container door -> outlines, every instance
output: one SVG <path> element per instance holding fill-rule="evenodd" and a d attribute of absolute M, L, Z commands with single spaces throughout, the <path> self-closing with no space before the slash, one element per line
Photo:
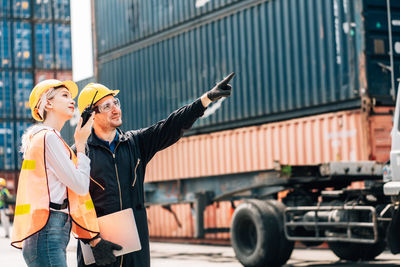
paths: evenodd
<path fill-rule="evenodd" d="M 391 73 L 388 67 L 390 67 L 390 56 L 388 22 L 387 0 L 364 0 L 364 9 L 363 13 L 365 23 L 367 74 L 368 91 L 370 96 L 375 98 L 378 104 L 386 105 L 394 103 L 390 92 L 391 86 Z M 394 74 L 395 80 L 400 77 L 400 1 L 396 0 L 391 0 L 391 5 L 390 10 L 391 16 L 392 38 L 392 43 L 394 50 Z M 394 86 L 397 87 L 397 81 Z"/>

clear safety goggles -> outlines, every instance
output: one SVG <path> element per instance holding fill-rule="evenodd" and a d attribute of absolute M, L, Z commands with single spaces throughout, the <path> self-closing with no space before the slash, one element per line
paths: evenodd
<path fill-rule="evenodd" d="M 106 113 L 112 110 L 114 107 L 115 105 L 118 108 L 120 108 L 120 100 L 118 98 L 114 98 L 114 99 L 107 101 L 101 104 L 102 105 L 95 106 L 94 111 L 97 113 Z"/>

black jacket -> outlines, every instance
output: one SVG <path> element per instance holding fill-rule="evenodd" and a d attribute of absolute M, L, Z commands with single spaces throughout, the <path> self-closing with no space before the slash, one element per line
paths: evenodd
<path fill-rule="evenodd" d="M 88 139 L 88 149 L 87 154 L 91 160 L 91 169 L 90 174 L 92 179 L 90 183 L 90 194 L 93 200 L 98 217 L 105 215 L 124 209 L 129 208 L 133 209 L 140 238 L 142 248 L 140 251 L 124 255 L 118 258 L 114 264 L 108 266 L 120 266 L 121 259 L 123 263 L 122 266 L 137 267 L 143 267 L 150 266 L 149 239 L 146 210 L 144 204 L 144 186 L 145 169 L 147 164 L 157 152 L 168 147 L 178 141 L 183 134 L 184 130 L 189 129 L 197 119 L 203 115 L 205 109 L 202 104 L 200 98 L 198 100 L 179 109 L 174 112 L 166 119 L 161 121 L 150 127 L 138 130 L 123 132 L 118 128 L 119 140 L 116 145 L 114 153 L 107 147 L 101 141 L 96 135 L 92 134 Z M 82 256 L 80 247 L 78 245 L 78 266 L 85 266 Z"/>

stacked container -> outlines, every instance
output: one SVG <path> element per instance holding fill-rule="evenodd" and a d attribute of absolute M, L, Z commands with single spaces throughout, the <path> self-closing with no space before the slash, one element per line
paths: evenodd
<path fill-rule="evenodd" d="M 6 177 L 13 179 L 17 176 L 22 163 L 22 155 L 18 152 L 21 142 L 21 137 L 27 127 L 33 124 L 29 103 L 29 96 L 32 89 L 35 84 L 45 79 L 55 78 L 63 80 L 72 79 L 71 31 L 70 24 L 70 12 L 69 1 L 63 0 L 2 0 L 0 7 L 0 172 L 10 173 Z M 9 181 L 8 185 L 12 191 L 17 183 Z"/>
<path fill-rule="evenodd" d="M 273 168 L 273 162 L 278 161 L 284 164 L 318 164 L 330 161 L 365 160 L 375 159 L 382 162 L 388 159 L 390 146 L 391 112 L 398 82 L 391 82 L 388 26 L 392 26 L 394 71 L 394 78 L 400 77 L 400 1 L 391 0 L 391 20 L 388 25 L 387 2 L 380 0 L 251 0 L 185 1 L 146 0 L 110 2 L 106 0 L 95 0 L 94 4 L 96 79 L 112 89 L 119 89 L 124 121 L 123 128 L 127 130 L 148 126 L 166 117 L 174 110 L 195 100 L 233 70 L 237 75 L 232 81 L 233 89 L 232 96 L 221 104 L 210 107 L 205 114 L 179 143 L 157 154 L 147 168 L 146 181 L 152 183 L 174 180 L 199 178 L 267 170 Z M 183 225 L 180 229 L 173 214 L 159 206 L 149 207 L 149 230 L 153 237 L 193 238 L 193 221 L 190 204 L 178 204 L 171 207 Z M 228 227 L 230 222 L 230 203 L 220 203 L 207 208 L 205 216 L 206 227 Z M 208 234 L 207 238 L 228 238 L 228 234 Z"/>

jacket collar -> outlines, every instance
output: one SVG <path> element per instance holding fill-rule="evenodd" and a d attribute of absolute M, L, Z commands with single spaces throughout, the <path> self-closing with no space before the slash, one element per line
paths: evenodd
<path fill-rule="evenodd" d="M 100 139 L 94 132 L 94 129 L 92 129 L 92 132 L 87 141 L 88 145 L 103 146 L 104 146 L 103 142 Z M 118 139 L 117 143 L 127 141 L 128 139 L 127 135 L 121 130 L 122 129 L 117 128 L 118 134 Z"/>

